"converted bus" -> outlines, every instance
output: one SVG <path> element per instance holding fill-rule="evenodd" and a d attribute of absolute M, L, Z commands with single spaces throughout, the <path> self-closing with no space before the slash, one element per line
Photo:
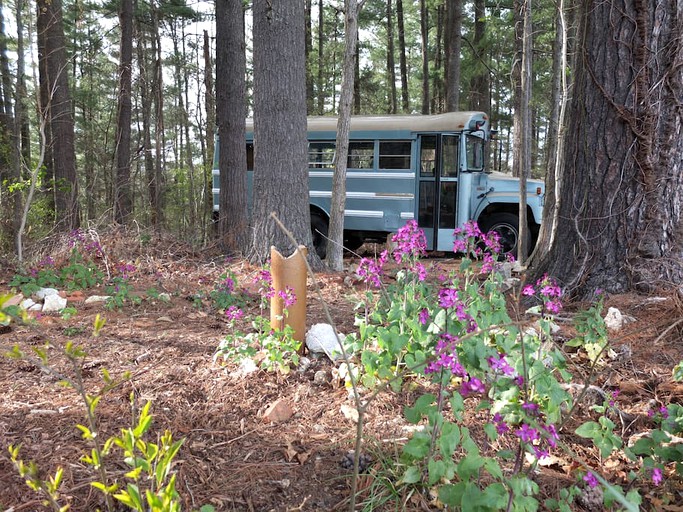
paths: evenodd
<path fill-rule="evenodd" d="M 487 149 L 491 133 L 488 116 L 482 112 L 454 112 L 435 115 L 408 115 L 352 116 L 350 124 L 344 223 L 344 245 L 354 251 L 366 242 L 384 242 L 389 234 L 395 232 L 409 220 L 414 219 L 425 232 L 428 250 L 452 251 L 455 229 L 474 219 L 484 232 L 495 231 L 499 233 L 505 252 L 515 252 L 519 236 L 519 179 L 504 174 L 491 172 L 485 168 Z M 331 203 L 337 121 L 337 117 L 308 117 L 308 158 L 311 225 L 314 245 L 319 255 L 324 258 Z M 529 247 L 533 244 L 540 226 L 544 195 L 544 183 L 537 180 L 527 180 L 527 211 Z M 249 191 L 252 183 L 254 144 L 253 120 L 247 119 L 246 134 Z M 213 171 L 213 195 L 214 213 L 218 211 L 219 195 L 218 144 L 217 143 Z"/>

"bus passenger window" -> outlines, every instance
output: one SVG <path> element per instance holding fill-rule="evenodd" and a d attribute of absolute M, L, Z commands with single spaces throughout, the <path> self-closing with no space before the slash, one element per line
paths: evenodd
<path fill-rule="evenodd" d="M 254 167 L 254 144 L 252 143 L 247 143 L 246 148 L 247 166 L 247 170 L 249 171 L 253 171 Z"/>
<path fill-rule="evenodd" d="M 308 150 L 308 162 L 309 168 L 333 168 L 333 165 L 335 153 L 335 142 L 310 142 Z"/>
<path fill-rule="evenodd" d="M 420 175 L 424 177 L 431 177 L 435 176 L 436 162 L 436 136 L 421 136 L 420 163 Z"/>
<path fill-rule="evenodd" d="M 455 177 L 458 175 L 459 163 L 458 155 L 459 137 L 450 135 L 444 135 L 442 139 L 442 166 L 441 177 Z"/>
<path fill-rule="evenodd" d="M 411 141 L 380 141 L 379 152 L 379 169 L 392 169 L 409 170 L 411 167 Z"/>
<path fill-rule="evenodd" d="M 360 142 L 355 142 L 350 142 L 347 163 L 347 168 L 354 169 L 374 169 L 374 141 Z"/>

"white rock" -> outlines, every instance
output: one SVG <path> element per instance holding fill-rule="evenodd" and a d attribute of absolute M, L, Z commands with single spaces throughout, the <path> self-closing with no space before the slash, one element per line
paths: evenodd
<path fill-rule="evenodd" d="M 111 297 L 112 296 L 102 296 L 94 295 L 87 298 L 84 303 L 86 304 L 90 304 L 95 303 L 104 302 L 108 301 Z"/>
<path fill-rule="evenodd" d="M 30 298 L 26 298 L 20 303 L 20 307 L 25 310 L 30 310 L 35 304 L 36 306 L 36 302 Z"/>
<path fill-rule="evenodd" d="M 67 306 L 67 299 L 55 294 L 45 296 L 44 304 L 42 311 L 46 313 L 59 311 L 63 309 Z"/>
<path fill-rule="evenodd" d="M 334 328 L 329 324 L 320 323 L 312 326 L 306 335 L 306 347 L 313 353 L 324 353 L 333 361 L 341 360 L 343 357 L 340 346 L 340 342 L 344 342 L 345 336 L 339 333 L 339 341 L 335 338 Z"/>
<path fill-rule="evenodd" d="M 611 330 L 619 330 L 623 327 L 624 323 L 624 319 L 622 313 L 616 308 L 610 307 L 604 319 L 606 327 Z"/>
<path fill-rule="evenodd" d="M 34 295 L 39 299 L 43 300 L 49 296 L 56 295 L 59 293 L 57 289 L 51 288 L 41 288 L 37 291 L 36 291 Z"/>

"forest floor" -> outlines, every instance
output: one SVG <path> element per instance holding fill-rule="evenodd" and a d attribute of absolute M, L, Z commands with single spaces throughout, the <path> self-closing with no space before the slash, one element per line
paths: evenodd
<path fill-rule="evenodd" d="M 131 423 L 131 396 L 137 409 L 150 400 L 154 433 L 171 430 L 175 439 L 185 438 L 174 467 L 184 510 L 196 510 L 208 503 L 220 511 L 309 511 L 348 510 L 351 473 L 342 463 L 355 441 L 356 425 L 341 411 L 351 404 L 344 383 L 313 381 L 319 369 L 331 376 L 334 366 L 327 358 L 313 359 L 308 367 L 285 376 L 261 371 L 242 375 L 234 364 L 220 365 L 213 357 L 220 340 L 228 334 L 228 321 L 207 296 L 228 269 L 248 288 L 260 269 L 240 260 L 224 260 L 214 251 L 195 252 L 182 244 L 165 239 L 146 242 L 114 234 L 102 242 L 112 263 L 118 261 L 136 265 L 131 282 L 142 302 L 108 310 L 102 303 L 84 304 L 85 297 L 105 294 L 101 286 L 70 294 L 68 303 L 77 311 L 69 318 L 50 314 L 37 315 L 31 324 L 14 323 L 0 331 L 0 348 L 4 354 L 15 344 L 24 352 L 46 346 L 51 367 L 64 374 L 74 376 L 61 350 L 71 340 L 88 352 L 82 367 L 85 388 L 92 394 L 103 387 L 102 369 L 116 378 L 130 371 L 131 378 L 106 393 L 97 407 L 100 440 L 117 434 Z M 75 390 L 58 385 L 59 377 L 40 368 L 34 361 L 0 357 L 0 510 L 25 511 L 42 510 L 41 498 L 24 484 L 11 463 L 6 446 L 21 445 L 21 459 L 36 461 L 44 479 L 61 466 L 64 472 L 60 498 L 75 511 L 91 511 L 103 506 L 101 494 L 89 485 L 93 474 L 80 459 L 90 449 L 74 425 L 85 423 L 85 414 Z M 671 402 L 683 402 L 683 385 L 672 381 L 672 368 L 683 359 L 682 329 L 670 328 L 683 314 L 682 302 L 673 294 L 651 297 L 630 294 L 607 297 L 606 307 L 615 307 L 634 321 L 611 335 L 611 344 L 620 355 L 601 367 L 594 383 L 608 392 L 619 389 L 618 406 L 632 420 L 617 427 L 625 439 L 654 428 L 647 413 Z M 435 510 L 428 492 L 411 492 L 409 487 L 395 485 L 400 473 L 391 476 L 390 462 L 409 436 L 402 410 L 417 397 L 415 388 L 406 387 L 406 392 L 381 392 L 369 408 L 364 431 L 370 466 L 359 481 L 359 502 L 368 510 Z M 366 290 L 350 273 L 320 273 L 315 278 L 340 333 L 354 331 L 354 308 Z M 611 481 L 622 482 L 633 465 L 617 455 L 601 460 L 593 446 L 569 431 L 562 436 L 572 449 Z M 576 464 L 558 453 L 551 464 L 539 468 L 534 477 L 541 487 L 541 498 L 557 495 L 557 490 L 581 481 Z M 640 482 L 645 509 L 682 510 L 683 496 L 680 481 L 667 472 L 660 487 Z M 266 422 L 263 413 L 277 400 L 283 400 L 294 414 L 284 422 Z M 322 305 L 309 290 L 307 326 L 327 321 Z M 14 268 L 0 268 L 0 295 L 7 293 Z M 67 253 L 67 248 L 46 244 L 36 258 Z M 93 321 L 99 313 L 107 322 L 98 337 L 91 337 Z M 126 472 L 121 459 L 110 470 L 115 477 Z M 383 507 L 378 504 L 393 491 L 396 500 Z M 440 258 L 440 265 L 456 265 L 454 258 Z M 585 305 L 568 305 L 565 317 Z M 571 357 L 580 369 L 581 357 L 575 353 Z M 168 293 L 170 301 L 158 299 L 158 293 Z M 571 334 L 560 332 L 557 339 L 566 339 Z M 575 504 L 576 511 L 591 508 Z M 259 314 L 255 300 L 252 314 Z"/>

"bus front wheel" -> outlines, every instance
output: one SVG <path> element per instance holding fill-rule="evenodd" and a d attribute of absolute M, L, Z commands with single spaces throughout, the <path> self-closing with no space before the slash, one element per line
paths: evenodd
<path fill-rule="evenodd" d="M 320 259 L 324 259 L 326 256 L 326 250 L 328 231 L 329 227 L 327 221 L 319 214 L 311 213 L 311 228 L 313 245 Z"/>
<path fill-rule="evenodd" d="M 501 246 L 501 252 L 505 254 L 510 254 L 516 256 L 519 239 L 519 217 L 512 213 L 503 212 L 501 213 L 496 213 L 486 217 L 480 221 L 480 228 L 482 232 L 487 233 L 493 231 L 499 235 L 499 239 Z M 527 247 L 531 249 L 530 236 L 527 243 Z M 531 235 L 527 229 L 527 236 Z"/>

